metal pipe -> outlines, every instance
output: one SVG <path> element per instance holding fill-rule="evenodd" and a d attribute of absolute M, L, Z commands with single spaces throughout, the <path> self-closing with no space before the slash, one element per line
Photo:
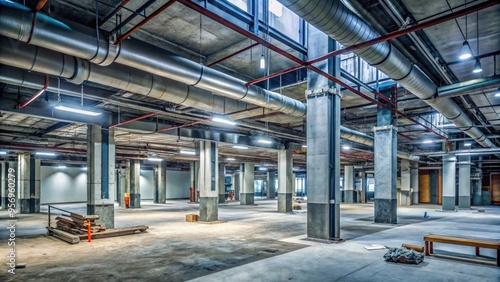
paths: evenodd
<path fill-rule="evenodd" d="M 89 60 L 101 65 L 109 65 L 114 62 L 170 79 L 192 86 L 206 90 L 218 95 L 268 108 L 302 118 L 306 113 L 306 106 L 300 101 L 254 86 L 246 87 L 245 82 L 182 57 L 173 54 L 156 46 L 131 38 L 116 46 L 110 45 L 104 38 L 98 41 L 95 34 L 95 30 L 72 22 L 61 22 L 41 13 L 37 18 L 37 21 L 43 21 L 44 25 L 35 29 L 32 44 L 66 54 Z M 0 34 L 20 41 L 25 42 L 27 35 L 31 29 L 27 28 L 27 24 L 34 16 L 28 8 L 19 4 L 4 0 L 0 0 Z"/>
<path fill-rule="evenodd" d="M 488 88 L 496 87 L 500 85 L 500 75 L 496 75 L 491 77 L 474 79 L 467 81 L 453 84 L 444 86 L 438 88 L 438 97 L 454 97 L 458 94 L 462 95 L 469 94 L 469 91 L 480 90 Z"/>
<path fill-rule="evenodd" d="M 169 7 L 177 1 L 175 0 L 171 0 L 165 4 L 153 13 L 147 17 L 139 23 L 124 34 L 119 37 L 116 41 L 115 44 L 119 44 L 120 43 L 134 32 L 138 30 L 140 28 L 145 24 Z"/>
<path fill-rule="evenodd" d="M 344 46 L 354 46 L 364 48 L 354 51 L 358 56 L 390 77 L 445 116 L 449 120 L 459 127 L 465 126 L 470 129 L 463 131 L 484 147 L 494 147 L 493 143 L 488 139 L 484 135 L 452 99 L 448 98 L 435 98 L 437 87 L 423 72 L 414 65 L 400 52 L 385 40 L 392 38 L 452 19 L 482 9 L 498 4 L 498 1 L 487 1 L 433 20 L 405 29 L 388 34 L 382 37 L 362 20 L 343 5 L 340 0 L 280 0 L 286 7 L 323 32 L 340 43 Z"/>
<path fill-rule="evenodd" d="M 430 157 L 445 156 L 449 154 L 453 154 L 458 156 L 462 155 L 466 156 L 467 155 L 489 155 L 496 154 L 500 153 L 500 148 L 496 147 L 492 148 L 470 149 L 468 149 L 451 151 L 451 152 L 442 151 L 432 152 L 422 152 L 414 153 L 414 155 L 419 156 L 428 156 Z"/>
<path fill-rule="evenodd" d="M 113 128 L 118 126 L 126 124 L 139 120 L 147 118 L 153 116 L 157 114 L 157 112 L 151 112 L 151 113 L 136 117 L 126 121 L 122 122 L 120 122 L 116 124 L 109 126 L 109 128 Z"/>
<path fill-rule="evenodd" d="M 25 107 L 32 102 L 46 91 L 47 88 L 49 83 L 49 76 L 47 75 L 45 75 L 45 80 L 43 88 L 38 91 L 29 99 L 25 102 L 19 105 L 18 104 L 18 109 L 21 109 Z"/>

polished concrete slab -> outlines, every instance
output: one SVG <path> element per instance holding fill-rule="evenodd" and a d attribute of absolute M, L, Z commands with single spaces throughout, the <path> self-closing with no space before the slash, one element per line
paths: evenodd
<path fill-rule="evenodd" d="M 263 200 L 256 197 L 256 206 L 245 206 L 236 201 L 219 205 L 219 219 L 228 222 L 217 224 L 185 223 L 185 214 L 198 212 L 198 204 L 188 204 L 186 200 L 169 201 L 165 204 L 154 204 L 150 201 L 142 201 L 142 209 L 126 209 L 115 205 L 115 227 L 122 227 L 141 224 L 151 226 L 147 233 L 122 237 L 102 239 L 70 245 L 51 237 L 45 237 L 47 218 L 47 206 L 42 206 L 42 214 L 19 215 L 16 234 L 18 262 L 27 262 L 27 269 L 17 269 L 15 276 L 0 270 L 0 281 L 58 281 L 62 280 L 83 281 L 141 281 L 145 280 L 164 281 L 282 281 L 289 280 L 312 281 L 500 281 L 500 267 L 440 258 L 426 258 L 423 264 L 417 266 L 387 263 L 383 259 L 384 250 L 367 251 L 364 245 L 379 244 L 394 247 L 407 243 L 421 245 L 423 235 L 431 233 L 474 236 L 500 240 L 500 207 L 484 207 L 486 212 L 480 213 L 473 209 L 454 212 L 442 212 L 440 206 L 413 206 L 398 209 L 398 224 L 373 224 L 373 204 L 341 205 L 341 237 L 347 241 L 339 244 L 328 244 L 305 240 L 307 204 L 302 204 L 303 209 L 292 213 L 277 213 L 277 200 Z M 435 244 L 436 252 L 458 252 L 473 255 L 473 248 Z M 55 205 L 81 214 L 86 211 L 86 203 Z M 0 252 L 7 253 L 7 228 L 0 228 Z M 7 223 L 7 211 L 0 210 L 0 222 Z M 492 257 L 496 255 L 492 250 L 483 250 L 482 255 Z M 0 265 L 6 266 L 6 256 L 1 255 Z M 424 211 L 429 214 L 429 218 L 423 218 Z"/>

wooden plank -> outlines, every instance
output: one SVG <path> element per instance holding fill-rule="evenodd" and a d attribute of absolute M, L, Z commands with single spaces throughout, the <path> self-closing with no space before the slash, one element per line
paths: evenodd
<path fill-rule="evenodd" d="M 430 203 L 430 176 L 429 171 L 420 171 L 419 180 L 419 202 L 422 203 Z"/>
<path fill-rule="evenodd" d="M 424 241 L 439 243 L 454 244 L 458 245 L 478 247 L 481 248 L 500 249 L 500 242 L 475 239 L 462 238 L 458 237 L 454 237 L 439 235 L 431 235 L 433 234 L 424 236 Z"/>
<path fill-rule="evenodd" d="M 51 227 L 47 227 L 49 235 L 51 235 L 55 237 L 71 244 L 75 244 L 80 242 L 80 237 L 76 235 L 71 234 L 67 232 Z"/>
<path fill-rule="evenodd" d="M 148 228 L 148 226 L 142 225 L 140 226 L 136 226 L 123 228 L 109 229 L 105 231 L 94 233 L 92 235 L 92 239 L 96 239 L 100 238 L 111 237 L 117 236 L 130 235 L 146 231 Z M 86 239 L 88 235 L 80 235 L 80 239 Z"/>

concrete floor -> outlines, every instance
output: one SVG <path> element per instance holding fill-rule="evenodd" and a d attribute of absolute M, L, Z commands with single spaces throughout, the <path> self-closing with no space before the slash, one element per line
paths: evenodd
<path fill-rule="evenodd" d="M 184 200 L 178 200 L 162 205 L 143 200 L 143 209 L 127 209 L 116 207 L 115 227 L 121 227 L 144 224 L 150 227 L 147 233 L 129 236 L 102 239 L 70 245 L 51 237 L 46 237 L 47 207 L 42 205 L 42 214 L 19 215 L 16 236 L 18 261 L 27 263 L 27 269 L 17 269 L 15 276 L 7 273 L 6 256 L 1 254 L 0 265 L 6 268 L 0 272 L 0 281 L 184 281 L 193 279 L 197 281 L 433 281 L 500 281 L 500 268 L 493 265 L 481 264 L 435 257 L 426 257 L 424 262 L 418 266 L 388 263 L 382 259 L 385 250 L 365 250 L 364 245 L 381 244 L 395 248 L 404 243 L 423 245 L 422 237 L 430 233 L 481 237 L 500 240 L 500 207 L 485 207 L 485 213 L 479 213 L 475 210 L 466 210 L 455 212 L 441 212 L 439 206 L 420 205 L 399 209 L 398 225 L 373 224 L 373 204 L 341 205 L 341 235 L 347 242 L 339 244 L 325 244 L 305 240 L 306 210 L 288 214 L 278 214 L 276 200 L 256 200 L 257 206 L 242 206 L 237 202 L 219 205 L 219 218 L 228 223 L 206 224 L 185 222 L 185 214 L 198 212 L 198 204 L 189 204 Z M 436 252 L 456 252 L 472 255 L 474 248 L 435 244 Z M 7 255 L 7 228 L 0 228 L 0 252 Z M 85 204 L 67 204 L 56 206 L 80 213 L 85 213 Z M 497 256 L 493 250 L 482 250 L 482 255 L 492 258 Z M 7 225 L 7 211 L 1 210 L 0 221 Z M 426 210 L 431 217 L 424 220 L 423 215 Z"/>

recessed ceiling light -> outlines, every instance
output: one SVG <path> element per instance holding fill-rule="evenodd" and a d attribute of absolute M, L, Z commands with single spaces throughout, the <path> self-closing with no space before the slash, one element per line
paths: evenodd
<path fill-rule="evenodd" d="M 233 146 L 233 148 L 238 149 L 244 149 L 245 150 L 249 148 L 245 146 L 234 145 L 236 146 Z"/>

